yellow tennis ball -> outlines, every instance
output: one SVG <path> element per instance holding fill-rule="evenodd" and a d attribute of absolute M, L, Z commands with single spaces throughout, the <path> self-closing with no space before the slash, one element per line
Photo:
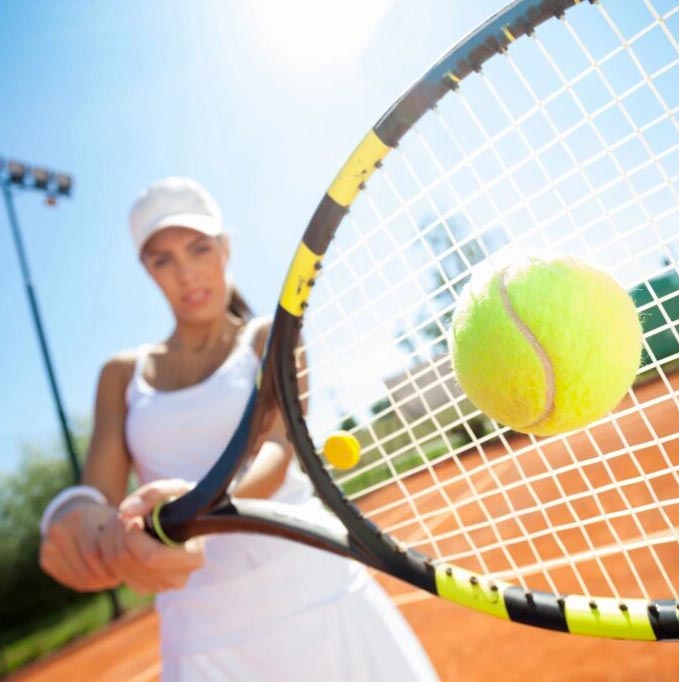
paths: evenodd
<path fill-rule="evenodd" d="M 531 258 L 500 269 L 480 279 L 474 277 L 463 292 L 453 318 L 451 341 L 453 365 L 459 384 L 473 403 L 488 416 L 517 431 L 545 436 L 580 428 L 602 417 L 616 406 L 633 382 L 641 357 L 642 330 L 634 304 L 629 296 L 612 277 L 574 258 L 563 257 L 550 259 Z"/>
<path fill-rule="evenodd" d="M 346 431 L 338 431 L 330 434 L 324 444 L 323 452 L 328 462 L 334 467 L 340 469 L 348 469 L 356 465 L 360 458 L 360 452 L 361 448 L 358 439 L 353 435 Z"/>

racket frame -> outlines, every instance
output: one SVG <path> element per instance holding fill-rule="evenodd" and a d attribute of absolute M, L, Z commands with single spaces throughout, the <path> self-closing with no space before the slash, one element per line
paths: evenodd
<path fill-rule="evenodd" d="M 176 541 L 202 533 L 239 531 L 272 534 L 353 558 L 453 602 L 509 620 L 553 630 L 603 637 L 644 640 L 679 639 L 679 605 L 676 600 L 617 599 L 535 592 L 482 576 L 458 567 L 437 562 L 403 546 L 366 518 L 335 484 L 317 453 L 306 425 L 298 391 L 295 351 L 299 342 L 305 308 L 328 245 L 365 182 L 409 129 L 450 90 L 456 90 L 467 75 L 481 70 L 484 62 L 505 50 L 522 35 L 531 35 L 537 26 L 554 17 L 559 18 L 581 0 L 516 0 L 486 21 L 439 59 L 421 79 L 405 92 L 368 133 L 343 166 L 314 213 L 285 279 L 258 382 L 232 441 L 204 479 L 187 495 L 163 506 L 154 519 L 147 519 L 147 529 L 158 537 L 158 531 Z M 294 506 L 229 498 L 227 490 L 239 466 L 252 451 L 256 429 L 265 419 L 259 402 L 262 384 L 275 395 L 302 465 L 322 499 L 346 528 L 347 533 L 316 524 L 300 515 Z"/>

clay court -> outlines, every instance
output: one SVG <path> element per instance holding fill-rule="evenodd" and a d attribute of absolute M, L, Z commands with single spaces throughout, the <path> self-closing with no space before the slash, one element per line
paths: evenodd
<path fill-rule="evenodd" d="M 422 641 L 442 679 L 446 682 L 454 680 L 478 681 L 499 680 L 638 680 L 645 677 L 668 681 L 676 677 L 678 650 L 674 642 L 649 643 L 601 640 L 544 631 L 495 619 L 428 596 L 396 580 L 378 575 L 379 579 L 393 597 Z M 107 630 L 81 642 L 13 676 L 12 681 L 67 680 L 74 682 L 151 682 L 160 678 L 160 663 L 157 650 L 157 620 L 152 612 L 124 619 Z M 644 419 L 635 410 L 618 419 L 616 429 L 609 423 L 594 429 L 595 437 L 603 451 L 610 451 L 622 437 L 628 443 L 646 443 L 650 431 L 663 440 L 665 451 L 674 460 L 679 455 L 676 437 L 677 406 L 674 397 L 679 386 L 679 375 L 675 373 L 669 379 L 669 386 L 658 380 L 634 388 L 634 399 L 644 406 Z M 585 442 L 582 433 L 569 437 L 574 452 L 585 451 Z M 415 489 L 426 486 L 424 471 L 408 484 Z M 370 499 L 370 507 L 383 504 L 386 499 Z M 632 405 L 628 398 L 620 407 L 623 412 Z M 646 454 L 650 459 L 654 454 L 650 449 Z M 388 495 L 388 489 L 380 493 Z"/>
<path fill-rule="evenodd" d="M 631 681 L 645 678 L 667 681 L 676 679 L 678 645 L 672 642 L 657 643 L 606 641 L 547 632 L 494 619 L 434 598 L 421 599 L 421 595 L 412 595 L 413 601 L 401 600 L 400 607 L 421 639 L 443 681 L 534 680 Z M 74 682 L 152 682 L 160 679 L 160 663 L 157 651 L 156 617 L 152 612 L 114 625 L 108 630 L 57 654 L 53 659 L 35 665 L 11 678 L 13 682 L 41 682 L 45 680 L 68 680 Z"/>

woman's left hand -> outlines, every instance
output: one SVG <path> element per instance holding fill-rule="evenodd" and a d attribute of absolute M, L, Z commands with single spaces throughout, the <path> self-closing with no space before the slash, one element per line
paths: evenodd
<path fill-rule="evenodd" d="M 183 587 L 192 572 L 201 567 L 204 562 L 203 541 L 199 538 L 194 538 L 177 547 L 169 547 L 148 535 L 144 530 L 143 517 L 150 512 L 158 502 L 184 494 L 192 487 L 182 479 L 156 481 L 142 486 L 121 503 L 118 516 L 111 519 L 99 535 L 98 543 L 101 556 L 105 564 L 136 592 L 143 594 L 155 593 Z"/>

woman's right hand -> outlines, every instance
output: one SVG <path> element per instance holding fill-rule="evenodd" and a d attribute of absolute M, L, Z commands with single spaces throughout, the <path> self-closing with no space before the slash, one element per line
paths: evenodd
<path fill-rule="evenodd" d="M 185 494 L 191 488 L 190 484 L 180 479 L 156 480 L 142 486 L 121 502 L 117 517 L 111 519 L 98 537 L 99 550 L 107 566 L 118 574 L 124 582 L 137 592 L 143 594 L 155 593 L 183 587 L 190 575 L 204 564 L 204 543 L 202 538 L 194 538 L 176 547 L 169 547 L 144 532 L 144 516 L 151 513 L 157 503 Z"/>
<path fill-rule="evenodd" d="M 99 535 L 117 515 L 117 509 L 89 500 L 81 500 L 66 505 L 56 513 L 41 544 L 40 551 L 40 566 L 46 573 L 65 586 L 80 592 L 91 592 L 117 587 L 121 581 L 116 572 L 105 563 L 99 550 Z"/>

